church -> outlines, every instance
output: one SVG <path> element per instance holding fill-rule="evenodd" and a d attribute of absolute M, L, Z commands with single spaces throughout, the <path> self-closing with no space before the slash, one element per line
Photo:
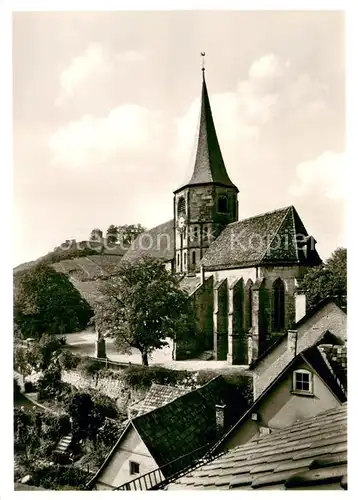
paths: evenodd
<path fill-rule="evenodd" d="M 175 189 L 173 199 L 173 218 L 138 236 L 132 246 L 123 257 L 123 261 L 131 261 L 146 256 L 162 260 L 169 271 L 177 273 L 180 277 L 181 287 L 187 291 L 195 307 L 198 323 L 198 332 L 177 342 L 175 352 L 176 360 L 197 357 L 205 353 L 217 360 L 227 360 L 228 364 L 246 365 L 252 362 L 289 329 L 305 314 L 305 296 L 297 293 L 297 286 L 308 267 L 320 265 L 321 261 L 315 247 L 316 241 L 306 230 L 295 208 L 290 206 L 241 220 L 238 197 L 239 191 L 229 177 L 221 151 L 213 119 L 205 76 L 206 69 L 202 68 L 202 84 L 200 118 L 195 158 L 191 178 L 187 183 Z"/>

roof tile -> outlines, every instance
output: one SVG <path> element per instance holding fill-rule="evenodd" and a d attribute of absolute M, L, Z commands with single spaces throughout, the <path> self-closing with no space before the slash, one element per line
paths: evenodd
<path fill-rule="evenodd" d="M 297 233 L 308 235 L 306 230 L 294 207 L 289 206 L 232 223 L 225 227 L 216 240 L 210 245 L 201 262 L 203 266 L 209 269 L 219 269 L 235 267 L 246 267 L 262 264 L 288 263 L 297 264 L 302 261 L 303 255 L 298 256 L 297 249 Z M 314 253 L 312 262 L 305 262 L 306 265 L 315 265 L 321 262 L 317 252 Z M 285 244 L 276 244 L 280 241 L 285 241 Z"/>
<path fill-rule="evenodd" d="M 288 478 L 285 484 L 286 488 L 293 488 L 297 486 L 311 486 L 326 483 L 341 481 L 347 470 L 347 467 L 343 465 L 336 466 L 330 467 L 325 467 L 318 470 L 309 470 L 304 472 L 298 473 Z"/>
<path fill-rule="evenodd" d="M 203 479 L 208 487 L 224 489 L 249 489 L 253 488 L 272 489 L 281 489 L 301 487 L 305 488 L 307 484 L 318 485 L 323 485 L 327 483 L 339 485 L 342 480 L 342 488 L 346 488 L 346 479 L 342 479 L 347 469 L 345 448 L 346 432 L 347 423 L 346 419 L 347 403 L 316 416 L 296 423 L 289 428 L 275 431 L 257 442 L 253 440 L 242 446 L 237 447 L 191 473 L 194 480 L 190 487 L 203 487 Z M 289 451 L 284 442 L 289 438 L 291 430 L 295 437 L 289 444 Z M 303 440 L 301 444 L 305 449 L 298 450 L 301 435 Z M 182 478 L 176 483 L 186 487 Z M 271 453 L 261 451 L 270 446 Z M 334 426 L 336 426 L 336 436 L 332 436 Z M 207 473 L 211 475 L 203 477 L 199 476 Z M 313 435 L 311 441 L 309 435 L 310 431 Z M 327 445 L 322 446 L 322 443 L 331 443 Z M 235 462 L 236 457 L 241 460 Z"/>
<path fill-rule="evenodd" d="M 251 485 L 252 488 L 259 488 L 265 486 L 279 484 L 287 480 L 292 474 L 292 470 L 285 470 L 287 471 L 277 472 L 266 474 L 254 479 Z M 304 471 L 308 469 L 301 466 L 300 471 Z"/>

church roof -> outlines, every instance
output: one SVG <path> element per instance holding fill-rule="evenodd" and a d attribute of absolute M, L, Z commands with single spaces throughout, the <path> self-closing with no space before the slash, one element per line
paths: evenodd
<path fill-rule="evenodd" d="M 165 263 L 174 259 L 174 221 L 172 219 L 147 231 L 139 235 L 132 244 L 125 254 L 122 259 L 123 262 L 133 261 L 144 256 L 165 261 Z"/>
<path fill-rule="evenodd" d="M 200 263 L 208 270 L 257 266 L 258 265 L 276 265 L 295 264 L 316 265 L 322 263 L 315 248 L 308 259 L 304 259 L 302 252 L 298 252 L 297 243 L 307 238 L 308 234 L 293 205 L 284 208 L 269 212 L 232 223 L 225 227 L 219 236 L 210 246 Z"/>
<path fill-rule="evenodd" d="M 226 169 L 217 136 L 214 123 L 208 93 L 205 78 L 203 70 L 200 119 L 197 146 L 193 173 L 191 178 L 188 183 L 176 190 L 177 192 L 184 187 L 191 185 L 214 183 L 234 188 L 238 191 L 237 187 L 233 184 L 228 175 Z"/>

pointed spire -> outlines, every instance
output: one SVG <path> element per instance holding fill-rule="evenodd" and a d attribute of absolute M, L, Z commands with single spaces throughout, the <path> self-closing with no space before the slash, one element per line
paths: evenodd
<path fill-rule="evenodd" d="M 191 178 L 187 185 L 200 184 L 215 183 L 229 187 L 233 187 L 237 189 L 228 176 L 220 148 L 214 124 L 209 98 L 205 78 L 205 67 L 204 60 L 205 52 L 200 53 L 203 57 L 202 66 L 202 85 L 201 104 L 200 119 L 198 139 L 193 173 Z"/>

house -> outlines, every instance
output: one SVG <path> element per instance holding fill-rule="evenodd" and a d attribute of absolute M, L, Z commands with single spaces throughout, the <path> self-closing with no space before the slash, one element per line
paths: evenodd
<path fill-rule="evenodd" d="M 290 362 L 296 354 L 309 347 L 318 344 L 340 345 L 344 346 L 347 340 L 347 316 L 345 311 L 340 308 L 333 298 L 328 298 L 320 302 L 320 303 L 297 321 L 293 329 L 280 336 L 276 342 L 272 344 L 270 348 L 250 364 L 250 369 L 253 373 L 253 390 L 255 399 L 261 394 Z"/>
<path fill-rule="evenodd" d="M 157 408 L 169 403 L 180 396 L 189 392 L 190 389 L 152 383 L 151 387 L 144 398 L 134 403 L 128 407 L 128 417 L 131 418 L 138 416 L 151 411 Z"/>
<path fill-rule="evenodd" d="M 208 490 L 212 489 L 257 490 L 317 490 L 324 489 L 347 490 L 347 404 L 344 403 L 312 417 L 295 422 L 285 428 L 251 441 L 244 445 L 238 446 L 223 454 L 199 468 L 190 472 L 169 485 L 168 490 Z"/>
<path fill-rule="evenodd" d="M 259 438 L 264 435 L 291 425 L 298 420 L 315 416 L 323 411 L 338 407 L 347 401 L 345 385 L 332 367 L 326 354 L 321 346 L 312 346 L 298 354 L 292 360 L 268 387 L 260 395 L 249 409 L 219 441 L 215 446 L 216 450 L 223 451 Z"/>
<path fill-rule="evenodd" d="M 239 218 L 238 188 L 231 180 L 226 168 L 215 127 L 207 87 L 205 73 L 203 68 L 200 117 L 191 177 L 173 192 L 173 214 L 168 221 L 139 235 L 123 257 L 123 262 L 130 262 L 146 256 L 162 260 L 169 271 L 177 273 L 195 306 L 199 329 L 196 333 L 188 332 L 188 337 L 176 342 L 175 353 L 176 359 L 195 357 L 202 352 L 211 351 L 214 359 L 225 360 L 230 364 L 246 365 L 264 352 L 272 341 L 289 329 L 295 320 L 297 282 L 310 267 L 320 264 L 321 260 L 315 248 L 316 241 L 308 232 L 294 206 L 289 206 L 244 219 Z"/>
<path fill-rule="evenodd" d="M 246 404 L 235 387 L 225 381 L 222 377 L 218 376 L 201 387 L 178 397 L 172 401 L 153 410 L 140 415 L 129 421 L 125 429 L 103 464 L 87 486 L 92 489 L 101 490 L 114 489 L 150 472 L 156 471 L 156 483 L 177 472 L 189 464 L 194 456 L 199 459 L 239 417 L 246 410 Z"/>

